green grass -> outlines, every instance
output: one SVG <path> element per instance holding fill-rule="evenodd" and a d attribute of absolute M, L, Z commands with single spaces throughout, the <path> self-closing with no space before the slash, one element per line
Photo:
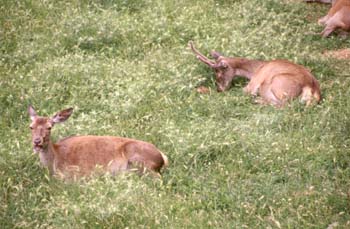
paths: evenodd
<path fill-rule="evenodd" d="M 0 228 L 261 228 L 325 228 L 332 224 L 344 228 L 350 227 L 350 85 L 349 62 L 325 58 L 322 51 L 349 47 L 350 40 L 333 36 L 324 40 L 318 35 L 309 35 L 322 31 L 315 21 L 327 12 L 327 5 L 305 4 L 300 1 L 256 0 L 245 1 L 213 0 L 206 1 L 184 0 L 102 0 L 46 1 L 32 0 L 14 1 L 0 0 Z M 63 108 L 74 107 L 74 114 L 65 124 L 56 126 L 53 131 L 53 139 L 75 134 L 113 135 L 129 137 L 151 142 L 168 155 L 171 164 L 160 180 L 132 175 L 99 178 L 75 183 L 66 183 L 50 177 L 47 170 L 41 168 L 37 155 L 32 153 L 27 108 L 31 103 L 41 115 L 52 115 Z M 321 84 L 323 100 L 319 105 L 307 109 L 296 102 L 282 110 L 254 104 L 253 99 L 243 94 L 242 87 L 246 84 L 245 80 L 236 80 L 230 90 L 224 93 L 216 93 L 212 71 L 196 59 L 186 46 L 190 39 L 206 54 L 213 48 L 227 55 L 264 59 L 285 58 L 310 68 Z M 198 94 L 195 89 L 199 85 L 209 86 L 211 94 Z"/>

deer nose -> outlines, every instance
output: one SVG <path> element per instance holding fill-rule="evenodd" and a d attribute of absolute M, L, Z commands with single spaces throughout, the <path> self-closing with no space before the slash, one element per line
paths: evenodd
<path fill-rule="evenodd" d="M 41 142 L 42 141 L 38 138 L 36 139 L 34 139 L 34 143 L 35 145 L 39 145 Z"/>

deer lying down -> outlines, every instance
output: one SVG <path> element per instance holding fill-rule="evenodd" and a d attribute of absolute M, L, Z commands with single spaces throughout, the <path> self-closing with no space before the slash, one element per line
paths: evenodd
<path fill-rule="evenodd" d="M 331 33 L 337 29 L 341 29 L 344 33 L 350 31 L 350 0 L 333 0 L 332 2 L 332 6 L 327 15 L 319 19 L 318 22 L 320 25 L 324 25 L 325 27 L 321 34 L 324 37 L 328 37 Z M 324 2 L 324 0 L 319 0 L 319 2 Z"/>
<path fill-rule="evenodd" d="M 330 4 L 334 4 L 336 0 L 304 0 L 304 2 L 311 3 L 317 2 L 321 3 Z"/>
<path fill-rule="evenodd" d="M 147 170 L 159 177 L 161 168 L 168 165 L 168 158 L 153 145 L 149 143 L 132 139 L 109 136 L 75 136 L 64 138 L 53 144 L 50 138 L 51 128 L 57 123 L 63 122 L 69 118 L 73 111 L 72 108 L 60 111 L 51 118 L 38 116 L 31 105 L 28 110 L 31 120 L 30 126 L 32 137 L 33 150 L 38 153 L 42 164 L 48 168 L 51 174 L 64 178 L 74 178 L 91 175 L 95 171 L 101 171 L 113 174 L 134 168 L 141 173 Z"/>
<path fill-rule="evenodd" d="M 304 67 L 285 60 L 262 61 L 256 60 L 251 60 L 244 58 L 233 58 L 225 57 L 214 51 L 211 54 L 215 61 L 212 61 L 196 50 L 192 42 L 189 43 L 192 50 L 196 55 L 198 59 L 209 66 L 215 71 L 216 77 L 217 90 L 220 92 L 227 90 L 229 88 L 232 81 L 236 76 L 242 76 L 250 80 L 244 91 L 255 96 L 259 94 L 261 97 L 257 102 L 264 104 L 271 104 L 278 107 L 285 105 L 286 102 L 297 97 L 301 97 L 301 101 L 305 102 L 309 105 L 314 102 L 319 102 L 321 98 L 319 84 L 313 75 Z"/>

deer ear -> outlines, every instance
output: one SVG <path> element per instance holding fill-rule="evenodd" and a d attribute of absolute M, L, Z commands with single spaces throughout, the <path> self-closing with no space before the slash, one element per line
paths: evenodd
<path fill-rule="evenodd" d="M 222 68 L 224 68 L 224 69 L 228 67 L 228 64 L 225 62 L 220 62 L 220 65 L 218 65 Z"/>
<path fill-rule="evenodd" d="M 29 104 L 28 111 L 29 115 L 31 120 L 34 121 L 34 120 L 37 116 L 36 112 L 32 106 L 30 105 Z"/>
<path fill-rule="evenodd" d="M 220 57 L 222 56 L 219 52 L 215 51 L 211 51 L 211 56 L 216 60 Z"/>
<path fill-rule="evenodd" d="M 52 122 L 55 123 L 60 123 L 65 121 L 70 117 L 73 112 L 73 108 L 69 108 L 64 110 L 63 110 L 55 114 L 51 119 Z"/>

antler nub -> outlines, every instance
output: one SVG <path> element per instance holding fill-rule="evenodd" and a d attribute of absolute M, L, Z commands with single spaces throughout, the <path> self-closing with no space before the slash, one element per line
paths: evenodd
<path fill-rule="evenodd" d="M 212 61 L 197 50 L 194 46 L 193 42 L 191 41 L 189 41 L 189 46 L 196 55 L 197 58 L 204 63 L 213 68 L 215 68 L 216 67 L 216 63 Z"/>
<path fill-rule="evenodd" d="M 211 50 L 211 56 L 216 60 L 223 55 L 218 52 L 213 50 L 212 52 Z"/>

